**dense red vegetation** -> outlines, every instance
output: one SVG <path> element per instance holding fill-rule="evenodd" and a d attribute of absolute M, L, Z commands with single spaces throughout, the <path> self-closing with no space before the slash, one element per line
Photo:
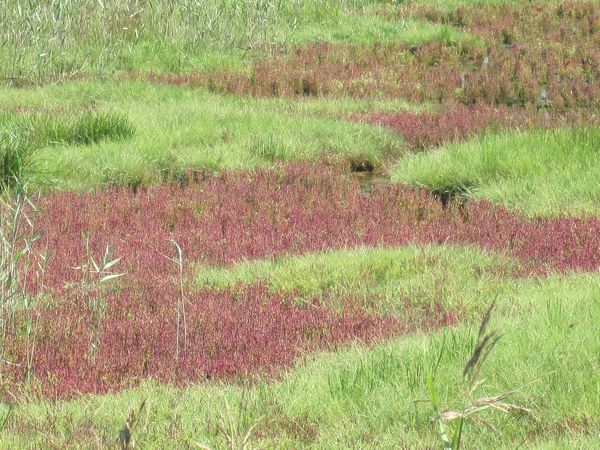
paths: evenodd
<path fill-rule="evenodd" d="M 458 104 L 438 112 L 425 112 L 403 111 L 392 113 L 370 113 L 351 116 L 352 120 L 384 126 L 400 132 L 410 146 L 420 149 L 437 146 L 446 142 L 473 137 L 485 131 L 498 131 L 504 129 L 550 128 L 596 123 L 597 119 L 594 115 L 584 111 L 573 110 L 566 113 L 527 111 L 521 108 L 497 107 L 482 105 L 462 105 Z"/>
<path fill-rule="evenodd" d="M 374 190 L 370 195 L 362 192 L 356 181 L 336 168 L 299 165 L 253 173 L 231 173 L 185 186 L 163 185 L 135 194 L 125 189 L 82 194 L 68 192 L 51 194 L 39 200 L 36 226 L 46 233 L 39 243 L 55 253 L 44 275 L 54 301 L 37 309 L 34 373 L 42 394 L 63 397 L 79 392 L 102 392 L 121 388 L 147 376 L 174 383 L 207 378 L 272 372 L 311 349 L 325 348 L 356 338 L 370 340 L 415 328 L 390 318 L 372 317 L 355 307 L 333 312 L 317 301 L 309 307 L 294 306 L 289 295 L 270 293 L 261 286 L 238 286 L 224 292 L 198 290 L 186 283 L 187 346 L 180 335 L 180 356 L 176 353 L 177 308 L 180 301 L 177 266 L 162 255 L 175 256 L 172 238 L 184 249 L 186 260 L 223 265 L 246 259 L 361 245 L 402 245 L 410 242 L 437 243 L 463 242 L 515 255 L 523 261 L 525 273 L 543 273 L 549 270 L 592 270 L 600 267 L 600 223 L 596 220 L 561 219 L 530 222 L 516 214 L 482 203 L 445 207 L 429 194 L 400 186 Z M 101 294 L 96 287 L 80 285 L 81 273 L 73 268 L 87 261 L 82 235 L 89 236 L 90 250 L 99 260 L 107 244 L 112 244 L 115 257 L 124 257 L 114 269 L 127 275 L 107 283 Z M 14 364 L 4 366 L 5 381 L 20 381 L 25 376 L 28 345 L 19 329 L 5 343 L 4 358 Z M 454 322 L 453 314 L 436 310 L 426 313 L 420 326 L 430 327 Z M 98 342 L 94 360 L 90 359 L 90 345 Z M 96 309 L 89 305 L 96 298 Z"/>
<path fill-rule="evenodd" d="M 128 189 L 115 189 L 93 193 L 53 193 L 40 200 L 37 226 L 45 231 L 50 248 L 57 250 L 46 274 L 46 284 L 59 290 L 66 281 L 76 281 L 80 274 L 70 268 L 85 261 L 82 233 L 89 235 L 94 254 L 101 254 L 107 242 L 111 242 L 117 256 L 127 255 L 121 263 L 121 270 L 154 273 L 173 264 L 159 255 L 174 255 L 170 239 L 175 239 L 185 251 L 188 259 L 214 265 L 226 265 L 242 260 L 362 245 L 402 245 L 412 241 L 440 243 L 449 241 L 474 243 L 494 250 L 509 251 L 524 261 L 534 261 L 539 272 L 549 269 L 567 270 L 596 268 L 600 260 L 595 232 L 600 224 L 596 219 L 540 219 L 530 222 L 519 215 L 483 202 L 473 202 L 464 207 L 444 207 L 437 199 L 425 192 L 399 185 L 376 188 L 371 195 L 365 194 L 354 179 L 339 167 L 307 164 L 298 164 L 253 173 L 233 172 L 184 186 L 168 185 L 156 186 L 134 195 Z"/>
<path fill-rule="evenodd" d="M 205 87 L 217 92 L 259 96 L 282 96 L 286 97 L 340 95 L 359 97 L 385 96 L 420 101 L 460 102 L 465 104 L 510 105 L 563 110 L 567 108 L 597 106 L 600 100 L 600 16 L 593 2 L 580 3 L 570 2 L 562 4 L 526 4 L 514 7 L 502 6 L 466 9 L 444 12 L 432 7 L 412 7 L 387 13 L 398 20 L 410 14 L 445 23 L 449 23 L 481 38 L 483 43 L 465 42 L 437 42 L 413 48 L 400 44 L 367 46 L 316 44 L 290 50 L 281 50 L 272 58 L 257 62 L 250 74 L 231 73 L 226 71 L 198 72 L 185 75 L 151 74 L 151 80 Z"/>
<path fill-rule="evenodd" d="M 451 24 L 483 38 L 487 47 L 484 60 L 473 60 L 476 66 L 464 71 L 462 99 L 465 103 L 476 102 L 522 104 L 562 109 L 577 106 L 596 106 L 599 100 L 600 22 L 600 13 L 594 1 L 579 2 L 535 3 L 517 5 L 489 6 L 468 9 L 463 7 L 449 12 L 442 12 L 430 7 L 417 7 L 418 14 L 427 19 Z"/>
<path fill-rule="evenodd" d="M 69 397 L 78 392 L 102 393 L 134 385 L 142 379 L 150 377 L 159 381 L 178 384 L 190 381 L 271 373 L 313 349 L 325 348 L 357 338 L 368 342 L 417 328 L 390 318 L 371 317 L 357 309 L 347 309 L 341 312 L 333 311 L 316 302 L 308 307 L 295 307 L 292 295 L 273 294 L 261 286 L 241 286 L 225 291 L 187 289 L 187 302 L 185 306 L 186 332 L 182 329 L 177 340 L 178 284 L 170 279 L 168 271 L 157 271 L 152 273 L 130 272 L 119 284 L 116 292 L 109 288 L 107 292 L 89 291 L 83 294 L 74 289 L 63 293 L 59 306 L 39 309 L 33 365 L 39 393 L 52 398 Z M 24 366 L 6 368 L 5 375 L 14 382 L 24 381 L 27 343 L 13 335 L 4 349 L 5 354 Z M 105 305 L 100 316 L 89 305 L 92 296 Z M 428 324 L 434 326 L 447 320 L 442 315 Z M 15 388 L 4 385 L 9 391 Z"/>
<path fill-rule="evenodd" d="M 442 8 L 431 5 L 411 5 L 405 9 L 386 9 L 386 15 L 398 18 L 408 13 L 435 23 L 443 23 L 467 30 L 473 33 L 484 37 L 487 42 L 505 46 L 517 42 L 543 42 L 546 46 L 559 45 L 573 46 L 589 40 L 597 43 L 600 26 L 600 13 L 594 1 L 574 1 L 570 0 L 558 3 L 524 2 L 520 4 L 490 5 L 478 5 L 477 9 L 459 6 L 454 9 Z"/>

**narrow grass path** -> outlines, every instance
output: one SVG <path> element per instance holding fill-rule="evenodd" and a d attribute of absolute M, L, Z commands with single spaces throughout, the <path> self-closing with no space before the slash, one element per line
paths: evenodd
<path fill-rule="evenodd" d="M 334 250 L 273 259 L 248 261 L 222 268 L 201 265 L 196 268 L 198 287 L 211 287 L 225 290 L 240 283 L 265 283 L 272 292 L 295 293 L 297 302 L 305 304 L 319 298 L 334 307 L 341 307 L 346 300 L 375 313 L 403 317 L 414 315 L 415 321 L 422 320 L 423 311 L 432 310 L 436 308 L 470 318 L 482 312 L 486 306 L 480 299 L 493 297 L 503 282 L 517 270 L 519 263 L 511 258 L 479 250 L 474 247 L 450 246 L 419 246 L 414 245 L 398 248 L 361 248 L 350 250 Z"/>

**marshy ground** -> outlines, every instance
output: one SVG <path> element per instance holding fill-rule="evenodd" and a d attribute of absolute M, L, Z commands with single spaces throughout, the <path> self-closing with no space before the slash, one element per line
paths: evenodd
<path fill-rule="evenodd" d="M 24 5 L 13 0 L 0 5 L 0 183 L 2 187 L 0 263 L 1 333 L 0 448 L 134 448 L 263 448 L 479 448 L 594 449 L 600 441 L 600 127 L 600 5 L 595 1 L 423 0 L 392 1 L 356 0 L 110 2 L 52 0 Z"/>

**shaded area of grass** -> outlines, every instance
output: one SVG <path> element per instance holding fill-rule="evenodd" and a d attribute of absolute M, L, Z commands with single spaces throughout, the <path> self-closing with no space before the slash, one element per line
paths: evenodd
<path fill-rule="evenodd" d="M 126 116 L 108 112 L 100 112 L 89 111 L 70 115 L 58 113 L 4 113 L 0 115 L 0 185 L 7 187 L 19 181 L 24 182 L 35 174 L 35 161 L 41 148 L 48 147 L 54 149 L 56 145 L 70 145 L 75 146 L 88 145 L 104 141 L 118 141 L 133 136 L 134 130 Z"/>
<path fill-rule="evenodd" d="M 296 301 L 302 303 L 313 301 L 316 296 L 333 305 L 350 298 L 353 303 L 378 313 L 405 316 L 421 309 L 430 310 L 437 307 L 471 317 L 474 311 L 481 312 L 480 298 L 487 297 L 496 290 L 501 279 L 511 274 L 517 263 L 501 256 L 483 253 L 473 248 L 428 246 L 424 247 L 409 246 L 400 248 L 366 248 L 320 252 L 271 260 L 248 261 L 224 268 L 201 266 L 197 269 L 197 285 L 226 289 L 241 283 L 266 283 L 270 290 L 276 292 L 290 292 L 296 294 Z"/>
<path fill-rule="evenodd" d="M 14 186 L 18 180 L 23 180 L 30 169 L 33 153 L 36 147 L 30 136 L 30 131 L 25 121 L 20 121 L 14 120 L 10 115 L 0 115 L 0 186 L 3 188 Z"/>
<path fill-rule="evenodd" d="M 105 141 L 119 141 L 131 137 L 135 134 L 134 129 L 125 115 L 105 112 L 85 112 L 80 114 L 66 115 L 35 115 L 28 117 L 33 137 L 40 147 L 51 145 L 89 145 Z"/>
<path fill-rule="evenodd" d="M 392 176 L 394 180 L 425 187 L 436 192 L 461 193 L 473 198 L 485 198 L 512 208 L 517 208 L 530 216 L 599 215 L 598 200 L 600 196 L 600 161 L 597 150 L 600 140 L 600 130 L 596 128 L 568 128 L 552 130 L 544 130 L 488 135 L 463 143 L 449 145 L 433 153 L 413 155 L 398 161 Z"/>
<path fill-rule="evenodd" d="M 69 84 L 17 91 L 4 88 L 0 104 L 10 111 L 27 105 L 32 109 L 62 109 L 66 112 L 95 105 L 101 111 L 107 110 L 125 116 L 137 133 L 128 141 L 105 140 L 89 146 L 73 148 L 74 143 L 42 148 L 37 153 L 37 163 L 43 176 L 39 183 L 55 187 L 80 189 L 110 185 L 146 186 L 166 179 L 180 179 L 189 171 L 219 171 L 225 169 L 244 169 L 269 166 L 279 162 L 315 159 L 324 153 L 361 159 L 376 165 L 387 153 L 401 152 L 403 140 L 391 132 L 367 125 L 351 124 L 335 118 L 325 119 L 313 115 L 333 116 L 346 109 L 359 111 L 382 107 L 392 109 L 410 107 L 407 103 L 397 102 L 347 100 L 331 101 L 320 104 L 314 101 L 255 100 L 232 97 L 223 97 L 207 93 L 164 86 L 149 86 L 141 82 L 108 83 L 81 82 Z M 53 132 L 51 125 L 47 130 Z"/>
<path fill-rule="evenodd" d="M 117 141 L 131 137 L 136 133 L 128 118 L 122 114 L 107 112 L 85 111 L 81 112 L 76 110 L 68 112 L 41 112 L 5 113 L 0 116 L 0 128 L 6 135 L 14 137 L 20 146 L 25 147 L 29 146 L 37 148 L 56 145 L 71 145 L 75 146 L 88 145 L 105 141 Z"/>
<path fill-rule="evenodd" d="M 282 448 L 431 448 L 439 445 L 430 404 L 421 401 L 427 398 L 427 376 L 433 371 L 442 348 L 436 379 L 438 383 L 449 387 L 439 391 L 439 402 L 450 407 L 460 407 L 462 395 L 454 386 L 460 385 L 463 367 L 470 354 L 477 331 L 471 324 L 434 333 L 395 340 L 369 348 L 358 345 L 332 353 L 309 356 L 277 382 L 259 381 L 250 387 L 209 383 L 178 389 L 147 383 L 134 390 L 108 396 L 84 396 L 74 401 L 54 403 L 36 402 L 16 405 L 0 437 L 3 443 L 30 445 L 34 439 L 61 447 L 101 448 L 113 443 L 130 409 L 137 409 L 144 398 L 148 405 L 133 433 L 140 447 L 180 448 L 200 443 L 218 447 L 225 445 L 225 437 L 216 424 L 227 415 L 226 401 L 233 417 L 244 431 L 257 424 L 251 438 L 252 445 Z M 508 285 L 499 299 L 499 313 L 491 326 L 505 334 L 483 369 L 484 384 L 481 392 L 495 393 L 539 379 L 519 392 L 511 401 L 532 409 L 532 414 L 485 413 L 480 417 L 492 426 L 475 425 L 464 431 L 463 444 L 471 448 L 501 448 L 521 443 L 528 448 L 595 448 L 600 428 L 600 382 L 597 376 L 600 366 L 597 324 L 600 319 L 600 295 L 598 275 L 574 275 Z"/>

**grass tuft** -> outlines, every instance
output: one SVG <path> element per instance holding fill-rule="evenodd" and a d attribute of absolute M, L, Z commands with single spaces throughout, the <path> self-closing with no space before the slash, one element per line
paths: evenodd
<path fill-rule="evenodd" d="M 266 283 L 272 292 L 295 293 L 297 303 L 305 304 L 319 297 L 338 307 L 341 300 L 351 298 L 353 303 L 379 313 L 406 316 L 413 307 L 420 311 L 439 307 L 469 316 L 481 310 L 480 296 L 494 294 L 499 285 L 501 276 L 516 270 L 518 263 L 507 257 L 456 246 L 421 246 L 414 245 L 398 248 L 361 248 L 349 250 L 325 251 L 275 259 L 248 261 L 224 268 L 201 266 L 197 268 L 197 285 L 225 290 L 241 283 Z"/>
<path fill-rule="evenodd" d="M 125 115 L 112 113 L 86 112 L 80 115 L 66 117 L 42 116 L 33 120 L 35 133 L 38 139 L 47 144 L 59 144 L 88 145 L 106 140 L 116 141 L 134 136 L 134 129 Z"/>
<path fill-rule="evenodd" d="M 33 154 L 38 145 L 32 137 L 32 130 L 31 123 L 27 118 L 17 117 L 7 114 L 0 114 L 0 187 L 5 188 L 14 188 L 17 184 L 26 182 L 26 175 L 30 170 Z"/>
<path fill-rule="evenodd" d="M 599 215 L 598 199 L 600 195 L 600 156 L 596 150 L 600 144 L 600 129 L 576 127 L 548 130 L 538 130 L 522 132 L 491 134 L 462 143 L 450 144 L 435 152 L 412 155 L 399 161 L 393 171 L 393 180 L 424 187 L 438 193 L 461 194 L 471 198 L 485 198 L 533 216 Z"/>
<path fill-rule="evenodd" d="M 58 114 L 42 113 L 10 114 L 7 113 L 0 115 L 0 187 L 15 187 L 17 182 L 24 183 L 28 182 L 35 171 L 35 160 L 41 148 L 62 145 L 88 145 L 105 141 L 116 141 L 128 138 L 134 135 L 134 129 L 126 116 L 121 114 L 88 111 L 83 113 L 70 116 Z"/>

